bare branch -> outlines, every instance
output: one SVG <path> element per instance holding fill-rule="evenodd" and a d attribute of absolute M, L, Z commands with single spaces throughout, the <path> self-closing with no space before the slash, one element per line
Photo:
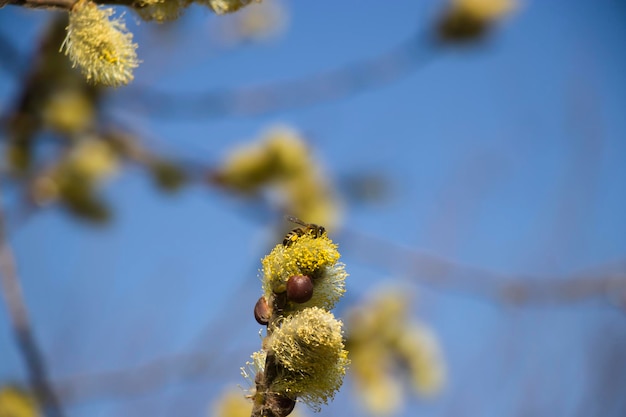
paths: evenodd
<path fill-rule="evenodd" d="M 196 351 L 183 354 L 161 357 L 134 367 L 95 374 L 74 375 L 54 382 L 56 390 L 65 403 L 78 403 L 104 397 L 111 397 L 115 398 L 136 396 L 159 389 L 174 381 L 212 378 L 221 373 L 220 367 L 229 361 L 219 360 L 215 351 Z"/>
<path fill-rule="evenodd" d="M 16 77 L 21 75 L 25 71 L 26 65 L 26 60 L 14 45 L 0 32 L 0 61 L 2 62 L 2 66 L 0 66 L 0 70 Z M 2 6 L 0 2 L 0 9 Z"/>
<path fill-rule="evenodd" d="M 169 93 L 129 86 L 116 97 L 116 105 L 136 108 L 138 112 L 145 112 L 149 115 L 164 118 L 185 120 L 230 115 L 251 116 L 302 107 L 343 98 L 393 82 L 427 64 L 436 56 L 437 44 L 429 35 L 420 32 L 379 56 L 320 74 L 264 86 L 251 87 L 232 90 L 220 90 L 186 94 L 180 93 Z"/>
<path fill-rule="evenodd" d="M 70 10 L 79 1 L 77 0 L 0 0 L 0 8 L 9 5 L 20 6 L 28 8 L 59 9 Z M 135 0 L 95 0 L 94 3 L 101 4 L 120 5 L 131 6 Z"/>
<path fill-rule="evenodd" d="M 29 322 L 27 309 L 23 299 L 22 291 L 16 268 L 13 252 L 9 244 L 5 238 L 3 214 L 0 210 L 0 282 L 6 305 L 16 341 L 28 371 L 31 386 L 40 403 L 44 406 L 46 413 L 49 417 L 62 417 L 63 415 L 61 407 L 55 393 L 49 384 L 44 360 L 32 332 Z"/>
<path fill-rule="evenodd" d="M 401 246 L 387 240 L 355 231 L 343 230 L 342 237 L 351 243 L 344 245 L 346 250 L 371 265 L 388 269 L 420 283 L 453 291 L 457 291 L 507 303 L 528 305 L 539 304 L 560 304 L 593 299 L 608 301 L 622 307 L 626 307 L 626 261 L 619 262 L 609 271 L 594 270 L 565 277 L 509 275 L 478 267 L 469 266 L 425 252 Z"/>
<path fill-rule="evenodd" d="M 55 9 L 59 9 L 70 10 L 73 6 L 78 0 L 3 0 L 4 2 L 0 7 L 2 7 L 7 4 L 9 5 L 22 6 L 28 8 L 36 8 Z"/>

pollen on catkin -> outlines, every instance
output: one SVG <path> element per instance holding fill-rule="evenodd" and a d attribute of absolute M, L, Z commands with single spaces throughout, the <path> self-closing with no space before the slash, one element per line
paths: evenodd
<path fill-rule="evenodd" d="M 341 386 L 348 365 L 347 352 L 344 348 L 341 323 L 329 312 L 317 307 L 312 307 L 303 310 L 285 319 L 280 327 L 271 335 L 268 345 L 283 368 L 272 385 L 277 391 L 296 396 L 314 408 L 331 399 Z"/>
<path fill-rule="evenodd" d="M 139 64 L 136 53 L 137 44 L 132 42 L 133 35 L 127 31 L 124 21 L 120 18 L 111 18 L 114 12 L 113 8 L 102 8 L 88 0 L 79 0 L 70 11 L 66 38 L 61 48 L 65 48 L 65 54 L 68 55 L 74 67 L 78 67 L 89 82 L 110 86 L 118 86 L 128 84 L 133 78 L 133 71 Z"/>
<path fill-rule="evenodd" d="M 325 227 L 289 218 L 303 227 L 292 230 L 262 261 L 263 269 L 263 289 L 265 293 L 256 304 L 254 310 L 256 320 L 267 328 L 261 351 L 265 353 L 265 361 L 261 369 L 262 353 L 257 355 L 259 359 L 247 364 L 242 373 L 248 379 L 255 372 L 255 387 L 250 397 L 253 403 L 252 417 L 264 416 L 285 417 L 292 412 L 297 401 L 304 402 L 316 411 L 334 397 L 341 386 L 349 363 L 348 352 L 344 348 L 342 325 L 329 311 L 344 293 L 346 273 L 343 264 L 338 262 L 340 255 L 335 244 L 328 237 Z M 263 307 L 263 302 L 267 303 L 267 308 Z"/>
<path fill-rule="evenodd" d="M 260 350 L 261 351 L 254 352 L 251 356 L 251 360 L 246 362 L 245 366 L 240 368 L 241 374 L 248 382 L 250 386 L 254 386 L 255 378 L 258 373 L 263 372 L 265 364 L 266 358 L 266 351 Z"/>
<path fill-rule="evenodd" d="M 263 289 L 268 300 L 273 293 L 281 293 L 286 291 L 286 283 L 291 276 L 304 275 L 312 278 L 314 289 L 310 300 L 303 304 L 290 303 L 289 309 L 295 310 L 315 306 L 331 309 L 345 292 L 345 280 L 348 275 L 344 268 L 344 264 L 338 262 L 340 255 L 335 244 L 325 235 L 318 237 L 306 235 L 297 238 L 295 242 L 286 248 L 282 243 L 278 245 L 262 260 L 263 272 Z"/>

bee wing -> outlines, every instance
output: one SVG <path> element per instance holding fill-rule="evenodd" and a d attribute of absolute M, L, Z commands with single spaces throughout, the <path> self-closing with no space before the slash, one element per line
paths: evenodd
<path fill-rule="evenodd" d="M 285 216 L 286 220 L 287 220 L 293 223 L 298 224 L 302 226 L 309 226 L 309 225 L 298 218 L 294 216 L 288 215 Z"/>

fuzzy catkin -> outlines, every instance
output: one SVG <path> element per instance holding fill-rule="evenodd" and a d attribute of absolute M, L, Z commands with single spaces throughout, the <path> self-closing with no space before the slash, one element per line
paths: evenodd
<path fill-rule="evenodd" d="M 343 295 L 345 291 L 345 281 L 347 274 L 343 263 L 338 262 L 340 255 L 335 244 L 325 235 L 318 237 L 307 235 L 299 237 L 291 246 L 277 245 L 262 261 L 264 277 L 263 285 L 265 294 L 268 299 L 274 293 L 284 292 L 287 280 L 293 275 L 305 275 L 313 278 L 314 289 L 312 298 L 307 303 L 290 305 L 286 309 L 290 311 L 316 306 L 330 310 Z"/>
<path fill-rule="evenodd" d="M 69 23 L 67 29 L 67 36 L 62 46 L 72 62 L 73 66 L 79 68 L 89 82 L 110 86 L 119 86 L 127 84 L 133 79 L 133 71 L 139 64 L 136 53 L 137 44 L 132 42 L 133 35 L 127 31 L 124 21 L 119 18 L 110 19 L 114 12 L 113 8 L 101 8 L 91 1 L 82 0 L 75 4 L 69 15 Z"/>
<path fill-rule="evenodd" d="M 341 386 L 348 365 L 347 352 L 344 348 L 342 332 L 342 324 L 329 312 L 317 307 L 311 307 L 303 310 L 285 319 L 280 327 L 272 334 L 269 345 L 277 360 L 284 367 L 274 385 L 279 390 L 298 397 L 313 407 L 317 407 L 331 399 Z"/>

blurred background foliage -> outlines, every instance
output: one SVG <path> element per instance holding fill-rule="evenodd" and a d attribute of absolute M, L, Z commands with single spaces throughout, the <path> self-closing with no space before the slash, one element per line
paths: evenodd
<path fill-rule="evenodd" d="M 1 155 L 0 271 L 4 308 L 0 309 L 0 417 L 123 415 L 249 415 L 239 370 L 260 342 L 252 310 L 260 294 L 259 261 L 294 225 L 283 220 L 286 214 L 326 226 L 350 272 L 346 297 L 334 311 L 346 324 L 346 342 L 353 363 L 340 394 L 320 415 L 623 416 L 626 412 L 626 183 L 626 55 L 626 6 L 617 0 L 574 0 L 566 2 L 482 0 L 316 3 L 264 0 L 223 16 L 188 2 L 177 20 L 157 18 L 158 8 L 136 10 L 162 23 L 142 22 L 134 10 L 117 6 L 137 44 L 140 63 L 129 86 L 113 89 L 89 84 L 61 51 L 68 13 L 7 5 L 0 10 L 0 115 Z M 313 414 L 300 403 L 292 415 Z"/>

